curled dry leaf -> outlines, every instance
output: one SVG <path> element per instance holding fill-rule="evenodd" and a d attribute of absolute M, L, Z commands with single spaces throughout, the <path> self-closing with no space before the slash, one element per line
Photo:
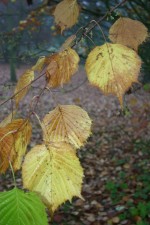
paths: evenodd
<path fill-rule="evenodd" d="M 131 18 L 123 18 L 121 17 L 112 25 L 109 31 L 109 37 L 112 42 L 120 44 L 125 45 L 132 48 L 137 51 L 139 45 L 145 41 L 145 40 L 148 36 L 148 30 L 145 26 L 144 24 L 139 21 L 130 19 Z"/>
<path fill-rule="evenodd" d="M 13 120 L 10 124 L 8 124 L 6 128 L 11 132 L 13 132 L 14 142 L 15 153 L 15 157 L 13 161 L 13 166 L 14 170 L 19 170 L 21 167 L 23 156 L 24 156 L 31 137 L 32 127 L 29 121 L 28 120 L 20 119 L 15 119 L 17 120 Z"/>
<path fill-rule="evenodd" d="M 71 77 L 78 69 L 79 57 L 75 50 L 69 48 L 61 52 L 55 54 L 49 57 L 46 62 L 48 65 L 46 69 L 46 76 L 49 88 L 50 87 L 57 87 L 61 85 L 70 81 Z"/>
<path fill-rule="evenodd" d="M 129 88 L 132 84 L 132 82 L 138 82 L 138 76 L 140 71 L 141 65 L 141 60 L 140 58 L 135 51 L 125 46 L 118 44 L 109 44 L 107 43 L 103 45 L 95 47 L 90 53 L 88 56 L 86 63 L 86 70 L 88 78 L 91 84 L 92 84 L 98 87 L 102 90 L 104 94 L 113 94 L 117 96 L 119 100 L 121 105 L 123 104 L 123 95 Z"/>
<path fill-rule="evenodd" d="M 61 29 L 61 32 L 63 32 L 63 30 L 70 28 L 75 24 L 76 24 L 79 16 L 79 6 L 77 2 L 77 0 L 64 0 L 57 4 L 57 5 L 54 12 L 55 22 Z"/>
<path fill-rule="evenodd" d="M 10 129 L 4 128 L 0 128 L 0 173 L 5 173 L 9 166 L 9 161 L 11 162 L 15 153 L 14 152 L 14 140 L 13 136 L 9 130 Z"/>
<path fill-rule="evenodd" d="M 60 105 L 55 108 L 55 109 L 45 116 L 42 123 L 43 123 L 45 129 L 44 130 L 44 140 L 47 142 L 64 142 L 69 143 L 75 148 L 80 148 L 85 142 L 90 135 L 91 133 L 91 120 L 88 115 L 86 111 L 79 107 L 75 105 Z"/>
<path fill-rule="evenodd" d="M 56 147 L 41 145 L 37 145 L 26 155 L 25 160 L 23 164 L 22 170 L 23 178 L 23 183 L 24 187 L 36 192 L 40 195 L 47 206 L 52 213 L 57 209 L 59 205 L 63 203 L 67 200 L 71 200 L 73 196 L 77 196 L 81 198 L 81 189 L 83 174 L 83 170 L 77 157 L 74 151 L 70 145 L 64 143 L 60 143 Z"/>
<path fill-rule="evenodd" d="M 19 79 L 16 86 L 15 90 L 15 94 L 16 94 L 14 98 L 16 103 L 17 108 L 19 103 L 22 99 L 27 93 L 30 87 L 30 83 L 34 80 L 34 71 L 32 70 L 27 70 Z"/>
<path fill-rule="evenodd" d="M 36 63 L 32 68 L 32 70 L 39 72 L 41 72 L 42 71 L 45 64 L 45 56 L 41 57 L 40 57 Z"/>

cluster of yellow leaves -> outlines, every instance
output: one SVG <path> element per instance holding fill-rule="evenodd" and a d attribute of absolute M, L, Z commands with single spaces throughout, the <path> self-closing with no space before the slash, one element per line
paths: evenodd
<path fill-rule="evenodd" d="M 83 175 L 83 170 L 76 154 L 76 150 L 83 146 L 91 133 L 91 121 L 86 111 L 75 105 L 58 105 L 55 109 L 46 114 L 41 123 L 43 131 L 43 143 L 32 148 L 30 152 L 25 157 L 26 150 L 31 137 L 31 132 L 32 128 L 29 120 L 19 119 L 13 120 L 13 112 L 5 120 L 0 123 L 0 172 L 4 173 L 11 162 L 15 171 L 21 168 L 22 160 L 25 155 L 22 170 L 24 187 L 39 194 L 44 202 L 52 213 L 56 210 L 58 206 L 67 200 L 71 200 L 73 196 L 77 196 L 81 198 L 81 190 Z M 88 78 L 90 83 L 100 88 L 104 94 L 113 94 L 117 96 L 122 106 L 123 104 L 123 95 L 134 82 L 138 82 L 138 77 L 141 66 L 141 60 L 137 53 L 138 47 L 148 36 L 147 29 L 142 23 L 126 18 L 121 18 L 114 23 L 109 32 L 109 36 L 112 43 L 105 43 L 104 45 L 95 47 L 89 54 L 85 66 Z M 16 86 L 14 97 L 17 109 L 20 102 L 27 93 L 34 79 L 34 72 L 41 72 L 45 65 L 45 74 L 48 88 L 55 88 L 61 86 L 69 81 L 78 68 L 79 57 L 75 50 L 71 49 L 72 42 L 76 39 L 75 35 L 69 38 L 64 44 L 59 52 L 47 57 L 41 57 L 31 69 L 26 71 L 20 78 Z M 64 0 L 55 7 L 54 15 L 56 24 L 59 25 L 62 31 L 73 26 L 77 21 L 79 14 L 79 7 L 76 0 Z"/>
<path fill-rule="evenodd" d="M 102 90 L 104 94 L 112 94 L 117 96 L 120 102 L 121 106 L 123 105 L 123 96 L 126 91 L 130 88 L 133 82 L 138 82 L 138 76 L 140 71 L 141 65 L 141 60 L 137 53 L 133 50 L 137 50 L 138 47 L 146 38 L 148 36 L 147 29 L 141 22 L 129 19 L 130 18 L 119 18 L 113 25 L 110 29 L 109 34 L 111 40 L 112 40 L 113 44 L 109 43 L 105 43 L 104 45 L 95 47 L 88 56 L 85 66 L 88 78 L 90 83 L 98 87 Z"/>
<path fill-rule="evenodd" d="M 44 139 L 44 143 L 42 145 L 38 145 L 31 149 L 31 151 L 26 155 L 22 170 L 24 187 L 39 194 L 51 212 L 52 213 L 56 210 L 58 206 L 67 200 L 71 200 L 73 196 L 81 197 L 81 190 L 83 174 L 83 170 L 77 157 L 75 149 L 83 145 L 91 133 L 91 121 L 88 115 L 84 110 L 77 106 L 73 105 L 60 105 L 46 115 L 41 123 L 42 125 Z"/>

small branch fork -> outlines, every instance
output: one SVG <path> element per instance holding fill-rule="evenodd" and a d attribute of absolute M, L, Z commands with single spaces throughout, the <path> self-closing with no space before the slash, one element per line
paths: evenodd
<path fill-rule="evenodd" d="M 109 15 L 113 12 L 119 7 L 126 3 L 129 0 L 122 0 L 122 1 L 113 7 L 108 11 L 106 13 L 103 17 L 98 18 L 98 20 L 94 21 L 95 20 L 91 20 L 88 24 L 83 27 L 82 27 L 77 31 L 76 36 L 76 40 L 74 40 L 75 43 L 70 47 L 75 47 L 81 40 L 84 36 L 85 37 L 98 25 Z M 79 39 L 77 39 L 78 31 L 79 33 L 81 29 L 82 30 L 82 34 L 81 34 Z"/>
<path fill-rule="evenodd" d="M 109 15 L 119 7 L 126 3 L 129 0 L 122 0 L 121 2 L 116 5 L 108 11 L 106 13 L 103 17 L 101 17 L 96 21 L 91 20 L 88 24 L 83 27 L 80 28 L 77 32 L 75 36 L 76 36 L 76 37 L 72 44 L 71 45 L 72 48 L 76 46 L 81 40 L 82 38 L 87 36 L 89 33 Z M 6 100 L 1 103 L 0 106 L 4 105 L 6 103 L 10 100 L 11 100 L 18 94 L 23 90 L 28 87 L 42 77 L 45 76 L 45 73 L 42 73 L 29 84 L 24 87 L 16 93 L 14 94 Z M 81 31 L 80 37 L 78 39 L 78 35 L 80 32 Z"/>

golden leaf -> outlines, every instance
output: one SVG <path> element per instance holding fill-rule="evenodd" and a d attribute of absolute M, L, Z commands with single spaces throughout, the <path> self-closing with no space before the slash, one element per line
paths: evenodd
<path fill-rule="evenodd" d="M 13 132 L 14 142 L 15 151 L 16 155 L 15 158 L 13 162 L 13 166 L 14 170 L 19 170 L 21 167 L 23 156 L 24 156 L 31 137 L 32 127 L 29 121 L 28 120 L 20 119 L 15 119 L 17 120 L 13 120 L 10 124 L 8 124 L 6 128 L 10 131 L 15 131 Z"/>
<path fill-rule="evenodd" d="M 70 81 L 71 77 L 78 69 L 79 57 L 75 50 L 69 48 L 61 52 L 55 54 L 49 57 L 47 61 L 48 65 L 46 71 L 46 76 L 49 88 L 50 87 L 57 87 L 61 85 Z"/>
<path fill-rule="evenodd" d="M 79 148 L 84 144 L 84 143 L 87 139 L 91 133 L 91 120 L 88 115 L 87 112 L 78 106 L 72 105 L 59 105 L 52 111 L 44 117 L 43 122 L 42 122 L 45 128 L 44 133 L 44 137 L 45 141 L 56 142 L 64 142 L 69 143 L 74 146 L 72 147 Z"/>
<path fill-rule="evenodd" d="M 88 78 L 91 84 L 92 84 L 98 87 L 102 90 L 104 94 L 113 94 L 117 96 L 119 100 L 121 105 L 122 105 L 122 99 L 123 95 L 128 89 L 132 84 L 132 82 L 137 82 L 139 71 L 140 73 L 141 61 L 141 60 L 135 51 L 125 46 L 118 44 L 109 44 L 107 43 L 103 45 L 95 47 L 90 53 L 88 56 L 86 63 L 86 70 Z"/>
<path fill-rule="evenodd" d="M 44 66 L 45 62 L 45 56 L 41 57 L 40 57 L 36 63 L 32 68 L 32 70 L 36 71 L 41 72 Z"/>
<path fill-rule="evenodd" d="M 119 18 L 111 27 L 109 33 L 110 40 L 114 43 L 122 44 L 132 48 L 137 51 L 139 45 L 145 41 L 145 40 L 148 36 L 148 30 L 143 23 L 140 22 L 136 20 L 133 20 L 129 18 Z"/>
<path fill-rule="evenodd" d="M 0 128 L 0 173 L 5 173 L 9 166 L 9 161 L 11 162 L 13 158 L 14 154 L 14 150 L 13 145 L 14 141 L 13 136 L 10 131 L 6 128 Z"/>
<path fill-rule="evenodd" d="M 27 70 L 19 79 L 16 86 L 15 91 L 16 96 L 15 97 L 16 106 L 18 106 L 19 103 L 22 99 L 27 93 L 29 89 L 30 85 L 30 84 L 34 79 L 34 71 L 32 70 Z"/>
<path fill-rule="evenodd" d="M 63 32 L 63 30 L 70 28 L 77 22 L 79 15 L 79 7 L 77 3 L 77 0 L 64 0 L 58 4 L 57 5 L 54 12 L 55 22 L 61 29 L 61 32 Z"/>
<path fill-rule="evenodd" d="M 73 196 L 77 196 L 81 198 L 81 189 L 83 174 L 83 170 L 77 157 L 74 151 L 69 144 L 61 143 L 54 147 L 51 146 L 47 147 L 44 145 L 38 145 L 33 148 L 26 156 L 22 167 L 23 183 L 24 187 L 28 189 L 36 192 L 40 195 L 47 206 L 52 213 L 57 209 L 59 205 L 63 203 L 67 200 L 71 200 Z"/>

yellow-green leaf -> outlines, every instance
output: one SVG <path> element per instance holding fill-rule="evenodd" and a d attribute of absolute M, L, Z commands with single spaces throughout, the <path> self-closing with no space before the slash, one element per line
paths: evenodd
<path fill-rule="evenodd" d="M 74 105 L 60 105 L 55 108 L 55 109 L 51 111 L 44 117 L 43 122 L 44 128 L 45 126 L 44 133 L 44 137 L 45 141 L 54 142 L 65 142 L 69 143 L 74 146 L 72 147 L 79 148 L 85 143 L 85 142 L 90 135 L 91 133 L 91 120 L 88 115 L 87 112 L 78 106 Z"/>
<path fill-rule="evenodd" d="M 62 143 L 60 144 L 56 144 L 52 147 L 53 146 L 38 145 L 33 148 L 26 156 L 22 167 L 23 183 L 24 187 L 30 190 L 34 191 L 40 195 L 47 206 L 52 213 L 57 209 L 59 205 L 63 203 L 67 200 L 71 200 L 73 196 L 77 196 L 81 198 L 81 189 L 83 174 L 83 170 L 77 157 L 74 151 L 69 144 Z"/>
<path fill-rule="evenodd" d="M 30 120 L 20 119 L 15 119 L 17 120 L 13 120 L 10 124 L 8 124 L 6 128 L 10 131 L 13 132 L 14 142 L 15 151 L 16 155 L 14 160 L 13 162 L 13 166 L 14 170 L 19 170 L 21 167 L 22 162 L 23 158 L 26 152 L 27 146 L 29 143 L 31 137 L 32 127 L 30 122 L 28 121 Z"/>
<path fill-rule="evenodd" d="M 65 49 L 65 50 L 55 54 L 49 57 L 46 62 L 48 65 L 46 69 L 46 76 L 49 88 L 50 87 L 54 87 L 54 88 L 64 84 L 65 83 L 69 82 L 72 76 L 78 69 L 79 57 L 75 50 L 74 50 L 70 48 Z"/>
<path fill-rule="evenodd" d="M 17 107 L 19 103 L 27 93 L 30 87 L 30 83 L 34 80 L 34 71 L 32 70 L 27 70 L 19 79 L 16 86 L 15 90 L 15 94 L 16 94 L 14 98 L 16 103 L 16 105 Z"/>
<path fill-rule="evenodd" d="M 125 46 L 118 44 L 111 44 L 107 43 L 103 45 L 95 47 L 90 53 L 88 56 L 86 63 L 86 70 L 88 78 L 91 84 L 92 84 L 98 87 L 102 90 L 104 94 L 113 94 L 117 96 L 122 106 L 122 101 L 123 95 L 129 88 L 132 84 L 133 82 L 137 82 L 141 66 L 141 60 L 140 58 L 135 51 Z"/>
<path fill-rule="evenodd" d="M 148 36 L 148 30 L 145 26 L 144 24 L 139 21 L 130 19 L 131 18 L 123 18 L 121 17 L 112 25 L 109 31 L 109 37 L 112 42 L 120 44 L 125 45 L 132 48 L 137 51 L 139 45 L 145 41 L 145 40 Z"/>
<path fill-rule="evenodd" d="M 64 0 L 57 4 L 57 5 L 54 12 L 55 22 L 61 29 L 61 32 L 63 32 L 63 30 L 70 28 L 77 22 L 79 15 L 79 7 L 77 1 L 78 0 Z"/>

